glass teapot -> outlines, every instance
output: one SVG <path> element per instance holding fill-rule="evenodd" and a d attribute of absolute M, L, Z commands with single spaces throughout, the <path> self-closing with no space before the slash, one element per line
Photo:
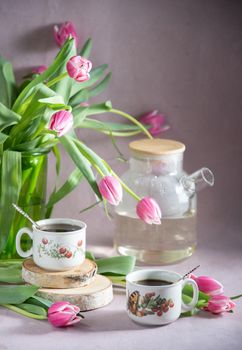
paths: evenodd
<path fill-rule="evenodd" d="M 115 209 L 115 224 L 114 245 L 119 254 L 126 255 L 132 255 L 136 257 L 137 261 L 149 264 L 165 265 L 175 263 L 192 255 L 195 249 L 197 243 L 196 222 L 196 192 L 206 186 L 213 186 L 214 182 L 214 177 L 212 172 L 207 168 L 203 168 L 188 176 L 183 169 L 183 154 L 185 150 L 185 145 L 178 141 L 163 139 L 144 139 L 130 142 L 129 147 L 131 154 L 129 170 L 122 176 L 122 180 L 137 194 L 141 197 L 148 196 L 154 198 L 160 206 L 162 214 L 162 221 L 161 225 L 147 225 L 138 218 L 136 212 L 136 207 L 137 203 L 134 198 L 124 192 L 123 200 Z"/>

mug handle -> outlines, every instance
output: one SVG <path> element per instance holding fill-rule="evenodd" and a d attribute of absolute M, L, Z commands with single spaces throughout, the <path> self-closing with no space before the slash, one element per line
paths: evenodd
<path fill-rule="evenodd" d="M 190 284 L 192 286 L 193 292 L 193 297 L 190 303 L 186 304 L 185 304 L 182 299 L 182 312 L 184 312 L 191 311 L 196 305 L 198 301 L 199 294 L 199 290 L 197 284 L 193 279 L 187 278 L 183 281 L 182 285 L 182 289 L 186 284 Z"/>
<path fill-rule="evenodd" d="M 16 249 L 18 254 L 22 257 L 26 258 L 32 255 L 33 254 L 33 250 L 32 246 L 29 250 L 26 251 L 23 251 L 21 247 L 21 239 L 23 234 L 26 233 L 32 240 L 33 238 L 33 233 L 29 228 L 25 227 L 19 230 L 16 236 Z"/>

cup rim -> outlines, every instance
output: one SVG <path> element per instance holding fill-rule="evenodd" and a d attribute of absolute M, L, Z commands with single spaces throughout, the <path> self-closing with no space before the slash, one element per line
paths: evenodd
<path fill-rule="evenodd" d="M 45 222 L 48 222 L 49 224 L 58 223 L 62 224 L 63 223 L 68 223 L 80 226 L 80 229 L 73 231 L 62 232 L 58 232 L 58 235 L 66 235 L 75 234 L 81 231 L 81 230 L 85 230 L 87 226 L 86 223 L 77 219 L 67 218 L 50 218 L 48 219 L 44 219 L 36 221 L 37 224 L 40 225 L 40 226 L 45 224 Z M 44 231 L 40 229 L 39 229 L 34 225 L 32 225 L 32 229 L 40 233 L 51 234 L 57 234 L 54 232 L 48 231 Z"/>
<path fill-rule="evenodd" d="M 176 286 L 182 283 L 182 280 L 180 280 L 176 282 L 172 282 L 172 284 L 168 285 L 153 286 L 147 285 L 143 285 L 136 283 L 135 282 L 131 280 L 132 276 L 140 272 L 152 273 L 155 272 L 163 272 L 171 274 L 176 275 L 178 279 L 182 278 L 182 275 L 174 271 L 158 269 L 140 269 L 130 272 L 126 277 L 126 281 L 135 286 L 137 286 L 137 288 L 149 287 L 150 288 L 158 289 L 162 288 L 162 289 Z M 126 285 L 127 287 L 127 284 Z"/>

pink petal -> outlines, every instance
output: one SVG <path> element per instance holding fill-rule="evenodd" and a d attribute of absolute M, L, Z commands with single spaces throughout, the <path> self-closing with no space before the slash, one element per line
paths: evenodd
<path fill-rule="evenodd" d="M 48 321 L 54 325 L 56 327 L 62 327 L 67 325 L 73 318 L 73 313 L 66 312 L 62 311 L 62 312 L 55 313 L 48 315 Z M 75 318 L 75 315 L 74 316 Z"/>
<path fill-rule="evenodd" d="M 223 286 L 221 283 L 214 279 L 208 276 L 201 276 L 197 277 L 193 276 L 190 278 L 193 278 L 196 282 L 198 286 L 199 290 L 209 295 L 213 295 L 222 294 L 223 292 Z"/>
<path fill-rule="evenodd" d="M 101 194 L 110 204 L 117 206 L 120 202 L 122 199 L 123 192 L 122 191 L 122 187 L 120 183 L 115 177 L 111 176 L 105 176 L 100 182 L 98 186 Z"/>
<path fill-rule="evenodd" d="M 83 319 L 81 317 L 77 316 L 76 317 L 67 323 L 66 326 L 74 325 L 74 324 L 78 323 Z"/>
<path fill-rule="evenodd" d="M 56 302 L 51 305 L 48 310 L 48 314 L 51 313 L 53 313 L 58 312 L 64 310 L 69 304 L 70 306 L 70 303 L 66 301 L 58 301 L 60 302 Z"/>
<path fill-rule="evenodd" d="M 137 204 L 136 209 L 137 214 L 141 220 L 142 220 L 148 224 L 160 224 L 161 222 L 161 211 L 158 205 L 154 199 L 147 197 L 145 197 Z"/>

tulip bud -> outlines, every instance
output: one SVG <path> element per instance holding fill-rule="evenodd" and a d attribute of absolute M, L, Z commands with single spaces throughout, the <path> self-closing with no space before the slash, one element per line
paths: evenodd
<path fill-rule="evenodd" d="M 191 275 L 190 278 L 192 278 L 197 284 L 200 291 L 205 293 L 211 296 L 216 295 L 222 294 L 223 292 L 223 286 L 221 283 L 214 279 L 208 276 L 202 276 L 196 277 L 195 275 Z"/>
<path fill-rule="evenodd" d="M 76 47 L 78 44 L 78 39 L 76 31 L 73 24 L 69 21 L 63 22 L 60 26 L 56 25 L 53 27 L 54 33 L 54 38 L 56 42 L 59 47 L 62 47 L 66 40 L 70 37 L 74 38 Z"/>
<path fill-rule="evenodd" d="M 90 72 L 92 68 L 92 64 L 91 61 L 87 60 L 87 59 L 80 56 L 74 56 L 67 62 L 66 69 L 67 67 L 67 71 L 70 77 L 74 79 L 78 82 L 84 82 L 90 79 L 90 77 L 89 72 Z"/>
<path fill-rule="evenodd" d="M 64 327 L 72 325 L 76 323 L 80 322 L 81 319 L 82 318 L 76 315 L 80 312 L 80 308 L 65 301 L 60 301 L 52 304 L 48 310 L 48 320 L 53 326 L 58 327 Z"/>
<path fill-rule="evenodd" d="M 139 201 L 136 207 L 136 212 L 140 219 L 144 221 L 145 223 L 150 224 L 161 224 L 161 211 L 159 206 L 154 199 L 153 199 L 149 197 L 145 197 Z"/>
<path fill-rule="evenodd" d="M 140 122 L 145 125 L 150 125 L 149 131 L 152 136 L 156 136 L 162 132 L 167 130 L 171 127 L 170 126 L 166 124 L 165 117 L 164 115 L 155 110 L 152 111 L 148 112 L 140 116 L 139 119 Z"/>
<path fill-rule="evenodd" d="M 230 298 L 224 295 L 214 295 L 209 299 L 207 307 L 204 308 L 204 310 L 209 311 L 215 314 L 218 314 L 223 312 L 227 312 L 233 309 L 236 305 Z"/>
<path fill-rule="evenodd" d="M 57 132 L 58 137 L 60 137 L 67 133 L 72 127 L 73 125 L 73 117 L 71 113 L 68 111 L 62 110 L 53 114 L 50 121 L 49 129 Z"/>
<path fill-rule="evenodd" d="M 120 183 L 115 177 L 111 176 L 107 176 L 103 177 L 98 186 L 99 188 L 99 190 L 103 197 L 111 204 L 117 206 L 120 202 L 122 199 L 123 192 L 122 191 L 122 187 Z"/>
<path fill-rule="evenodd" d="M 33 68 L 32 71 L 33 74 L 41 74 L 45 71 L 47 70 L 47 66 L 45 65 L 40 65 L 40 66 Z"/>

